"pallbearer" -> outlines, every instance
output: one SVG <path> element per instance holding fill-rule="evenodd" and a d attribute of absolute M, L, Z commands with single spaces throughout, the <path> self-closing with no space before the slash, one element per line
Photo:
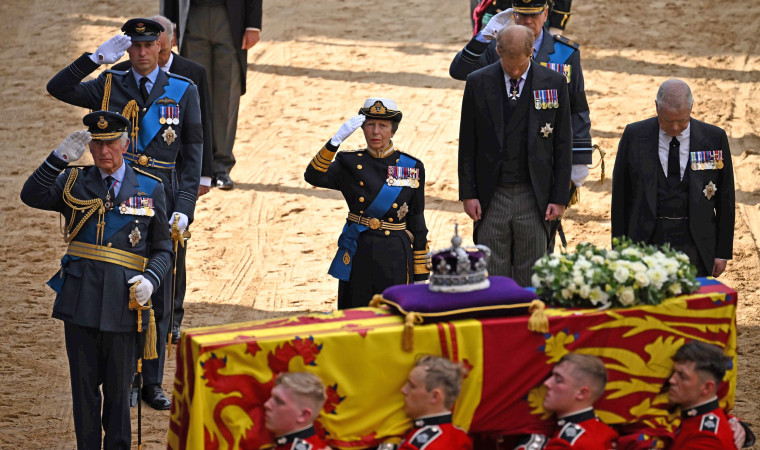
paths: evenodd
<path fill-rule="evenodd" d="M 427 231 L 424 215 L 424 196 L 425 170 L 421 161 L 395 148 L 392 139 L 403 116 L 393 100 L 382 98 L 368 98 L 357 115 L 346 121 L 306 167 L 305 180 L 312 185 L 341 191 L 349 207 L 346 223 L 338 240 L 338 249 L 329 270 L 330 274 L 339 279 L 338 309 L 367 306 L 372 296 L 395 284 L 405 284 L 428 279 L 428 271 L 424 262 L 427 248 Z M 363 130 L 367 145 L 362 149 L 338 152 L 339 145 L 359 127 Z"/>
<path fill-rule="evenodd" d="M 83 122 L 90 130 L 76 131 L 67 137 L 27 180 L 21 192 L 22 201 L 33 208 L 60 212 L 66 220 L 63 232 L 68 249 L 61 262 L 61 269 L 48 283 L 57 293 L 52 316 L 63 321 L 70 370 L 74 421 L 78 448 L 88 449 L 101 448 L 101 432 L 105 431 L 102 444 L 106 448 L 129 448 L 131 443 L 128 396 L 134 358 L 138 313 L 129 309 L 130 286 L 135 286 L 136 301 L 144 305 L 159 286 L 170 266 L 172 254 L 166 216 L 164 187 L 158 178 L 128 166 L 122 158 L 130 143 L 127 136 L 129 121 L 121 115 L 106 111 L 97 111 L 85 116 Z M 66 168 L 82 156 L 88 143 L 95 165 L 82 168 Z M 144 314 L 144 327 L 149 316 Z"/>

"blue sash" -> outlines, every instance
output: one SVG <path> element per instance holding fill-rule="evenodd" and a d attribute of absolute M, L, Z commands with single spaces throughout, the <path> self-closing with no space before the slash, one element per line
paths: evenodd
<path fill-rule="evenodd" d="M 143 153 L 149 144 L 160 130 L 162 126 L 159 121 L 160 117 L 160 105 L 155 100 L 148 110 L 140 121 L 139 127 L 140 127 L 136 148 L 138 153 Z M 167 97 L 176 101 L 178 105 L 189 84 L 187 81 L 169 76 L 169 83 L 165 88 L 163 98 Z"/>
<path fill-rule="evenodd" d="M 133 216 L 120 213 L 118 207 L 114 207 L 104 215 L 105 225 L 103 235 L 103 240 L 105 241 L 131 221 Z M 61 261 L 61 268 L 47 283 L 56 293 L 60 293 L 65 277 L 65 270 L 66 266 L 70 261 L 80 259 L 79 257 L 68 255 L 64 255 Z M 96 244 L 97 232 L 97 220 L 91 217 L 88 225 L 83 228 L 77 235 L 75 240 L 91 244 Z M 144 192 L 151 196 L 159 181 L 149 177 L 136 173 L 140 192 Z"/>
<path fill-rule="evenodd" d="M 555 52 L 549 55 L 549 63 L 564 64 L 566 62 L 575 50 L 572 46 L 565 44 L 561 42 L 555 41 L 554 48 Z"/>
<path fill-rule="evenodd" d="M 368 229 L 368 227 L 352 222 L 347 221 L 338 240 L 338 250 L 327 273 L 334 277 L 344 281 L 349 281 L 354 256 L 356 252 L 359 235 L 363 232 Z M 363 215 L 372 218 L 378 218 L 384 216 L 400 193 L 403 187 L 399 186 L 390 186 L 384 184 L 377 196 L 367 209 Z M 411 168 L 415 166 L 415 159 L 403 154 L 402 153 L 396 165 L 398 166 Z"/>

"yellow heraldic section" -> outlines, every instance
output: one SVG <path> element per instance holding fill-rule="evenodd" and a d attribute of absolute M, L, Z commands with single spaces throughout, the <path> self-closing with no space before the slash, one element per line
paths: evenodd
<path fill-rule="evenodd" d="M 483 344 L 480 321 L 465 320 L 452 323 L 420 325 L 414 328 L 415 348 L 413 353 L 401 351 L 402 318 L 379 308 L 362 308 L 366 311 L 377 311 L 375 316 L 358 320 L 301 323 L 307 316 L 285 318 L 187 330 L 181 339 L 179 360 L 184 360 L 195 369 L 182 371 L 183 380 L 175 380 L 175 405 L 171 419 L 174 425 L 180 425 L 183 405 L 190 405 L 186 437 L 177 436 L 170 428 L 169 441 L 170 447 L 202 448 L 208 439 L 221 449 L 238 448 L 248 432 L 257 428 L 248 412 L 262 407 L 277 371 L 307 371 L 316 374 L 328 389 L 328 400 L 319 420 L 334 448 L 351 448 L 350 442 L 380 440 L 402 436 L 412 424 L 403 411 L 404 398 L 401 390 L 418 354 L 444 355 L 462 362 L 472 369 L 464 382 L 454 416 L 454 424 L 468 429 L 481 397 L 483 378 Z M 314 314 L 314 318 L 341 318 L 341 311 L 331 314 Z M 189 393 L 191 375 L 194 384 Z M 193 355 L 185 354 L 189 347 Z"/>
<path fill-rule="evenodd" d="M 724 378 L 729 387 L 728 393 L 721 400 L 721 407 L 732 407 L 735 395 L 737 371 L 736 364 L 737 357 L 736 348 L 735 307 L 734 303 L 725 303 L 725 293 L 708 293 L 670 298 L 656 306 L 649 305 L 632 308 L 626 311 L 642 311 L 647 314 L 633 316 L 617 310 L 594 311 L 583 310 L 584 315 L 605 314 L 607 321 L 588 328 L 589 331 L 620 329 L 622 339 L 616 346 L 594 347 L 585 346 L 571 350 L 604 358 L 607 369 L 625 374 L 626 378 L 607 382 L 605 393 L 606 400 L 618 399 L 647 392 L 653 394 L 630 408 L 629 413 L 634 417 L 649 417 L 643 421 L 653 427 L 666 427 L 672 431 L 679 423 L 661 406 L 667 403 L 667 394 L 661 392 L 663 381 L 669 377 L 672 371 L 672 355 L 687 341 L 697 339 L 723 346 L 723 341 L 718 336 L 728 336 L 724 352 L 735 362 Z M 554 364 L 571 351 L 567 347 L 577 340 L 576 334 L 563 330 L 546 337 L 544 349 L 548 364 Z M 542 405 L 546 390 L 544 386 L 537 386 L 530 391 L 527 399 L 533 413 L 546 418 L 547 414 Z M 596 413 L 605 423 L 612 424 L 626 423 L 629 419 L 613 412 L 597 408 Z M 626 339 L 634 339 L 643 333 L 653 331 L 664 334 L 637 349 L 636 345 L 626 344 Z M 708 309 L 690 308 L 686 300 L 696 297 L 707 297 L 716 304 Z M 547 316 L 566 316 L 569 311 L 547 310 Z"/>

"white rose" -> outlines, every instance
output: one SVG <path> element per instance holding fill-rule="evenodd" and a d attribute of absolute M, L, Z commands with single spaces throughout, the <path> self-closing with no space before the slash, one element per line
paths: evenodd
<path fill-rule="evenodd" d="M 556 258 L 552 258 L 551 260 L 550 258 L 548 265 L 553 268 L 555 268 L 560 265 L 560 260 Z"/>
<path fill-rule="evenodd" d="M 650 283 L 650 282 L 649 278 L 645 272 L 637 272 L 634 276 L 635 281 L 639 286 L 643 287 L 647 287 Z"/>
<path fill-rule="evenodd" d="M 593 254 L 594 253 L 590 250 L 587 250 L 585 253 L 585 257 L 590 259 L 591 257 L 592 259 Z"/>
<path fill-rule="evenodd" d="M 576 285 L 582 285 L 584 284 L 584 280 L 582 276 L 580 275 L 575 275 L 572 280 L 572 282 Z"/>
<path fill-rule="evenodd" d="M 585 271 L 592 267 L 592 265 L 589 261 L 584 258 L 585 259 L 578 259 L 580 260 L 576 262 L 576 268 L 577 266 L 580 270 Z"/>
<path fill-rule="evenodd" d="M 591 301 L 594 305 L 605 304 L 610 296 L 598 286 L 592 289 L 589 296 Z"/>
<path fill-rule="evenodd" d="M 648 269 L 647 274 L 651 283 L 656 289 L 660 290 L 667 279 L 667 274 L 663 270 L 659 269 Z"/>
<path fill-rule="evenodd" d="M 635 261 L 637 262 L 633 262 L 630 266 L 630 269 L 635 273 L 641 273 L 646 271 L 647 270 L 647 266 L 639 261 Z"/>
<path fill-rule="evenodd" d="M 670 286 L 669 291 L 674 295 L 680 295 L 682 292 L 682 287 L 680 283 L 675 283 Z"/>
<path fill-rule="evenodd" d="M 613 250 L 612 250 L 608 252 L 607 253 L 607 258 L 611 260 L 615 260 L 619 258 L 619 254 L 617 251 Z"/>
<path fill-rule="evenodd" d="M 622 291 L 619 296 L 620 303 L 624 306 L 630 306 L 634 304 L 635 298 L 635 294 L 633 288 L 629 287 L 625 287 Z"/>
<path fill-rule="evenodd" d="M 591 259 L 592 263 L 599 265 L 605 264 L 604 263 L 605 261 L 603 257 L 599 255 L 594 255 Z"/>
<path fill-rule="evenodd" d="M 579 294 L 582 298 L 586 299 L 590 296 L 591 289 L 589 285 L 584 284 L 580 287 Z"/>
<path fill-rule="evenodd" d="M 620 253 L 624 256 L 631 257 L 639 257 L 640 253 L 638 249 L 633 247 L 629 247 L 625 249 Z"/>
<path fill-rule="evenodd" d="M 573 291 L 570 289 L 565 288 L 567 289 L 561 289 L 561 294 L 564 299 L 571 299 L 573 295 Z"/>
<path fill-rule="evenodd" d="M 629 275 L 629 271 L 627 268 L 623 267 L 618 267 L 618 269 L 614 271 L 614 276 L 615 280 L 619 283 L 623 283 L 627 281 Z"/>
<path fill-rule="evenodd" d="M 531 278 L 531 282 L 534 287 L 540 287 L 541 285 L 541 279 L 538 274 L 534 273 Z"/>

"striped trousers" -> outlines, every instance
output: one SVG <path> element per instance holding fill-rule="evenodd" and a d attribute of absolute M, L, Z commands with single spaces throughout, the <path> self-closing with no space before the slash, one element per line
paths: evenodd
<path fill-rule="evenodd" d="M 548 222 L 544 221 L 544 214 L 539 209 L 530 183 L 500 184 L 481 220 L 476 223 L 475 242 L 489 247 L 492 253 L 488 265 L 489 275 L 494 275 L 511 277 L 522 287 L 530 286 L 534 263 L 546 253 L 548 236 Z"/>

